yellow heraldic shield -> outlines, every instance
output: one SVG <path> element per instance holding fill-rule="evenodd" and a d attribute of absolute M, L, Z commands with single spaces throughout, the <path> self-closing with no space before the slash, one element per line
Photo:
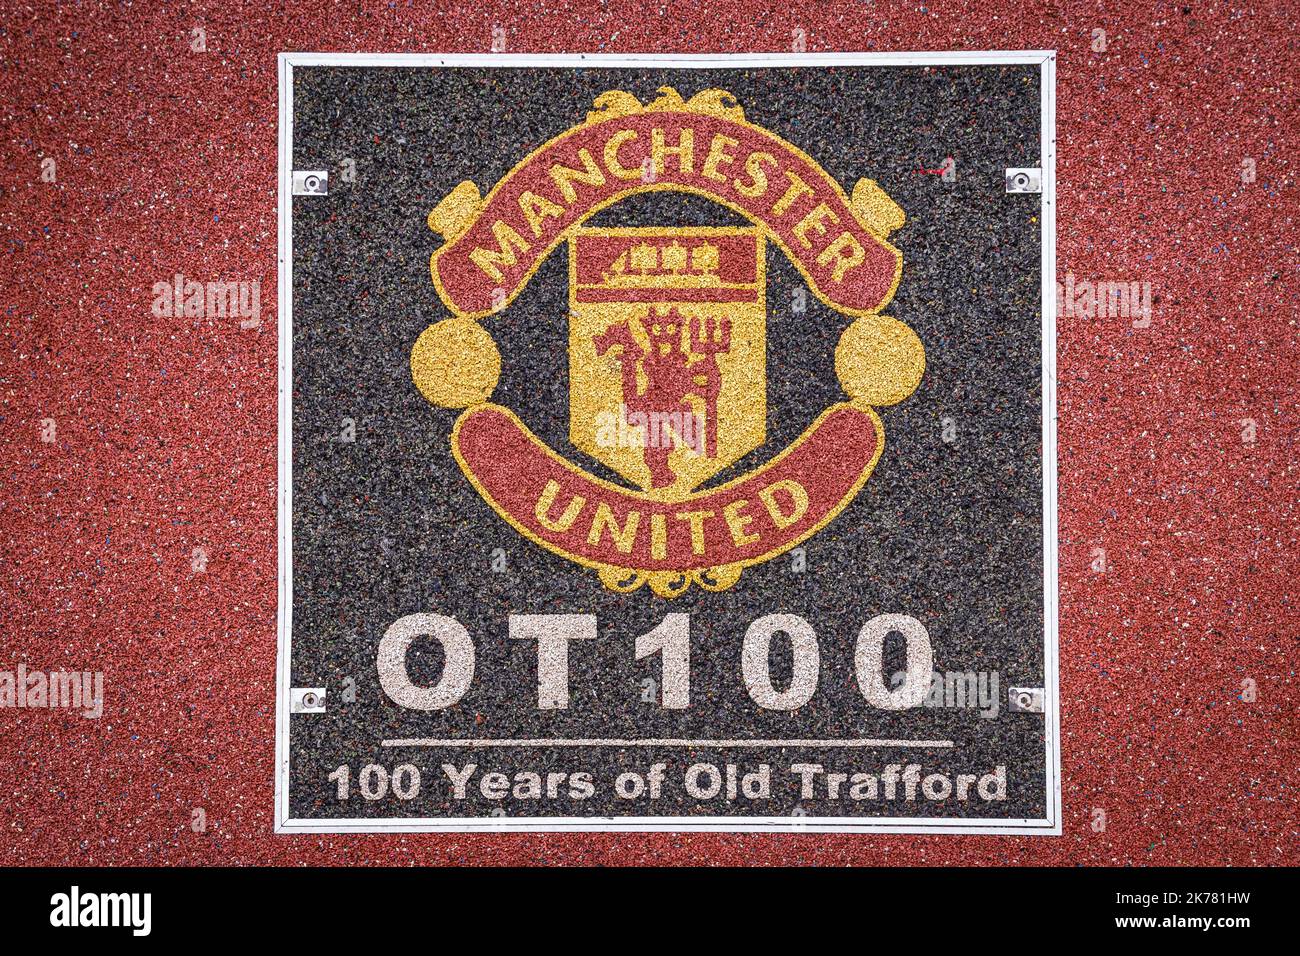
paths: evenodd
<path fill-rule="evenodd" d="M 570 438 L 573 445 L 656 497 L 669 501 L 681 497 L 764 443 L 766 418 L 764 241 L 758 230 L 749 228 L 579 229 L 570 240 L 570 311 L 569 324 Z"/>

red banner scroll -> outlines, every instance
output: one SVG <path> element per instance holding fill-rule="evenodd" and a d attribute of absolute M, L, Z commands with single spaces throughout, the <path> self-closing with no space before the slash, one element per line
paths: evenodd
<path fill-rule="evenodd" d="M 816 294 L 843 313 L 860 314 L 878 310 L 892 297 L 901 273 L 901 254 L 868 226 L 862 210 L 816 162 L 780 137 L 742 120 L 689 111 L 656 111 L 583 124 L 553 139 L 529 155 L 481 200 L 473 183 L 463 183 L 429 219 L 449 240 L 431 258 L 432 279 L 446 305 L 459 316 L 484 317 L 512 301 L 545 257 L 590 215 L 633 193 L 666 190 L 700 194 L 730 208 L 762 227 L 796 264 Z"/>
<path fill-rule="evenodd" d="M 521 533 L 546 548 L 587 566 L 631 569 L 648 572 L 682 572 L 756 563 L 791 547 L 813 534 L 840 512 L 868 478 L 883 448 L 883 430 L 874 412 L 848 404 L 835 405 L 823 413 L 796 442 L 766 465 L 724 486 L 695 493 L 677 501 L 665 501 L 600 480 L 562 459 L 530 432 L 510 409 L 488 403 L 465 411 L 452 435 L 453 452 L 463 471 L 484 499 Z"/>

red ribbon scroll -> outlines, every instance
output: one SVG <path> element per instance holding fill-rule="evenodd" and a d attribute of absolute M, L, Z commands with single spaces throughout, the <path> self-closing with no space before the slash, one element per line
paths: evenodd
<path fill-rule="evenodd" d="M 446 305 L 459 316 L 485 317 L 512 301 L 545 257 L 590 215 L 633 193 L 664 190 L 694 193 L 721 203 L 753 221 L 788 254 L 818 295 L 843 313 L 862 314 L 878 310 L 892 297 L 901 273 L 901 253 L 873 231 L 835 179 L 801 151 L 778 136 L 742 120 L 695 112 L 655 111 L 580 125 L 533 151 L 481 201 L 472 183 L 461 184 L 468 194 L 453 194 L 463 212 L 447 230 L 449 241 L 431 256 L 432 279 Z"/>
<path fill-rule="evenodd" d="M 488 503 L 524 535 L 552 551 L 589 566 L 632 569 L 647 572 L 685 572 L 756 563 L 788 549 L 813 534 L 840 512 L 867 480 L 883 448 L 883 429 L 873 411 L 842 403 L 827 409 L 795 443 L 762 467 L 723 486 L 694 493 L 680 500 L 665 501 L 600 480 L 562 459 L 530 432 L 508 408 L 486 403 L 465 411 L 452 433 L 453 452 L 463 471 Z"/>

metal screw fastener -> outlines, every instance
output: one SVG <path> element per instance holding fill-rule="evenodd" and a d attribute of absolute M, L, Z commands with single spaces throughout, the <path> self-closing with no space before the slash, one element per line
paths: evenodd
<path fill-rule="evenodd" d="M 322 713 L 326 711 L 325 701 L 326 693 L 326 688 L 293 688 L 291 692 L 291 713 Z"/>
<path fill-rule="evenodd" d="M 1023 712 L 1042 713 L 1044 709 L 1044 701 L 1045 693 L 1043 688 L 1027 688 L 1011 687 L 1008 691 L 1010 709 L 1014 712 Z"/>
<path fill-rule="evenodd" d="M 295 170 L 292 175 L 292 195 L 327 195 L 329 172 L 323 170 L 301 171 Z"/>
<path fill-rule="evenodd" d="M 1010 193 L 1042 193 L 1042 178 L 1041 169 L 1035 168 L 1010 168 L 1005 171 L 1005 192 Z"/>

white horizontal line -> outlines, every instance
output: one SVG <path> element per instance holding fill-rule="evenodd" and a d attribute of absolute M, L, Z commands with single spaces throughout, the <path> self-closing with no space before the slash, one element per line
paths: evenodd
<path fill-rule="evenodd" d="M 821 748 L 870 748 L 883 747 L 948 748 L 953 746 L 952 740 L 848 739 L 679 739 L 669 738 L 635 739 L 599 738 L 591 739 L 542 739 L 538 738 L 496 739 L 463 739 L 408 738 L 383 740 L 382 747 L 431 747 L 468 748 L 513 747 L 537 748 L 552 747 L 643 747 L 762 748 L 798 747 Z"/>
<path fill-rule="evenodd" d="M 333 53 L 303 51 L 279 53 L 279 58 L 292 66 L 403 67 L 470 66 L 487 67 L 597 67 L 732 68 L 785 66 L 804 67 L 832 65 L 893 66 L 1021 64 L 1035 65 L 1055 57 L 1055 50 L 992 50 L 988 51 L 940 51 L 844 52 L 785 54 L 399 54 Z"/>

